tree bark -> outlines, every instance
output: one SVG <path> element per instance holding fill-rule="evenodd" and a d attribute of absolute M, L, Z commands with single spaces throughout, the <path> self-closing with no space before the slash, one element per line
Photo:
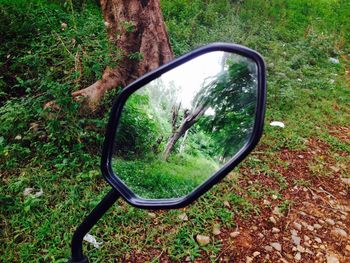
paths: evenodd
<path fill-rule="evenodd" d="M 173 59 L 174 57 L 165 26 L 160 7 L 160 0 L 100 0 L 102 10 L 109 39 L 121 52 L 121 58 L 118 62 L 118 66 L 112 69 L 107 66 L 103 74 L 102 78 L 90 86 L 72 93 L 73 97 L 79 100 L 83 98 L 89 107 L 94 109 L 98 106 L 106 91 L 120 86 L 124 87 L 139 77 L 167 62 Z"/>

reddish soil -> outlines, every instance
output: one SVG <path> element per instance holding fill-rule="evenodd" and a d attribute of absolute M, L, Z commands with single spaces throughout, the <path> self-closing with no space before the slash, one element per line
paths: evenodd
<path fill-rule="evenodd" d="M 277 163 L 270 166 L 287 180 L 288 186 L 282 193 L 283 197 L 279 200 L 270 197 L 262 200 L 251 200 L 260 206 L 260 214 L 251 216 L 247 219 L 243 219 L 239 216 L 235 217 L 240 234 L 233 238 L 229 235 L 230 229 L 221 237 L 224 247 L 218 260 L 228 262 L 350 262 L 350 192 L 349 184 L 341 180 L 341 174 L 339 170 L 334 168 L 335 162 L 329 153 L 329 146 L 321 141 L 313 139 L 309 141 L 309 148 L 304 151 L 292 151 L 287 149 L 280 151 L 276 158 L 288 164 L 287 166 Z M 277 188 L 275 179 L 260 174 L 256 175 L 250 174 L 243 168 L 243 173 L 250 178 L 240 181 L 243 190 L 249 184 L 258 182 L 269 188 Z M 292 202 L 290 208 L 279 215 L 272 211 L 283 201 L 287 199 Z M 327 164 L 322 167 L 322 176 L 310 170 L 310 164 L 315 163 L 320 159 Z M 349 141 L 348 133 L 349 129 L 334 129 L 334 135 L 342 140 Z M 299 247 L 292 242 L 292 233 L 301 241 Z M 281 247 L 280 251 L 271 247 L 271 243 L 278 243 Z M 305 186 L 299 184 L 295 181 L 305 182 Z"/>

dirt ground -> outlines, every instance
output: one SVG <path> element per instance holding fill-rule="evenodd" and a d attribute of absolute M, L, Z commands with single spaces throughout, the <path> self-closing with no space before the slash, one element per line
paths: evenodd
<path fill-rule="evenodd" d="M 350 179 L 344 178 L 344 173 L 340 174 L 340 170 L 350 171 L 350 163 L 344 165 L 347 167 L 337 167 L 334 157 L 330 155 L 329 146 L 323 142 L 312 138 L 308 143 L 308 149 L 303 151 L 282 150 L 276 158 L 288 163 L 287 168 L 277 162 L 272 168 L 285 178 L 289 185 L 294 185 L 294 187 L 287 187 L 282 192 L 283 197 L 278 199 L 291 200 L 292 204 L 282 212 L 278 206 L 278 200 L 262 198 L 259 202 L 260 214 L 244 218 L 236 217 L 237 227 L 234 231 L 230 229 L 223 231 L 220 237 L 224 245 L 220 255 L 217 259 L 218 262 L 325 262 L 329 263 L 344 262 L 350 262 Z M 276 182 L 270 177 L 262 175 L 256 175 L 243 171 L 249 179 L 245 179 L 240 182 L 243 189 L 248 185 L 258 182 L 270 188 L 276 187 Z M 332 128 L 331 134 L 344 142 L 350 143 L 350 127 Z M 319 177 L 310 167 L 310 163 L 317 163 L 317 159 L 328 165 L 319 166 L 320 173 Z M 336 153 L 340 157 L 349 154 L 341 151 Z M 295 185 L 296 181 L 301 182 L 308 182 L 304 185 L 299 184 Z"/>

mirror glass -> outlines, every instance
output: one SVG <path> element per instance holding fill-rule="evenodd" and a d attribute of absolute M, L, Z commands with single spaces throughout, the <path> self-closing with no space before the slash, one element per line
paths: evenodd
<path fill-rule="evenodd" d="M 117 131 L 113 154 L 112 165 L 115 174 L 138 196 L 145 199 L 162 199 L 177 198 L 185 196 L 202 184 L 229 160 L 248 142 L 254 126 L 257 97 L 257 66 L 254 61 L 241 55 L 219 51 L 201 55 L 167 72 L 138 90 L 129 97 L 123 109 Z"/>

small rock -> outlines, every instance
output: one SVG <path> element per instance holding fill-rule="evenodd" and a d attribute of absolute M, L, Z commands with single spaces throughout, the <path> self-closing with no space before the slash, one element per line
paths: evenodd
<path fill-rule="evenodd" d="M 265 250 L 268 252 L 272 252 L 273 248 L 271 246 L 267 245 L 264 247 L 264 251 Z"/>
<path fill-rule="evenodd" d="M 256 226 L 252 226 L 252 230 L 255 231 L 259 230 L 258 229 L 258 227 Z"/>
<path fill-rule="evenodd" d="M 327 253 L 326 258 L 327 263 L 339 263 L 339 261 L 337 257 L 333 254 L 328 254 Z"/>
<path fill-rule="evenodd" d="M 297 252 L 294 257 L 294 258 L 296 261 L 300 261 L 301 259 L 301 253 L 299 252 Z"/>
<path fill-rule="evenodd" d="M 278 198 L 278 196 L 276 195 L 272 195 L 272 199 L 275 200 L 279 199 Z"/>
<path fill-rule="evenodd" d="M 317 224 L 315 224 L 312 226 L 316 229 L 320 229 L 323 227 L 321 225 L 316 223 Z"/>
<path fill-rule="evenodd" d="M 272 212 L 273 214 L 278 216 L 282 216 L 282 214 L 279 208 L 279 207 L 276 206 L 273 210 Z"/>
<path fill-rule="evenodd" d="M 302 253 L 306 252 L 305 251 L 305 248 L 300 245 L 297 246 L 297 251 L 301 252 Z"/>
<path fill-rule="evenodd" d="M 296 246 L 300 245 L 301 241 L 301 238 L 295 235 L 292 235 L 292 238 L 291 236 L 293 244 L 297 245 Z"/>
<path fill-rule="evenodd" d="M 246 258 L 246 263 L 252 263 L 253 262 L 253 258 L 248 256 Z"/>
<path fill-rule="evenodd" d="M 271 223 L 272 222 L 273 224 L 277 224 L 277 222 L 275 218 L 271 216 L 269 219 Z"/>
<path fill-rule="evenodd" d="M 346 250 L 350 252 L 350 245 L 346 245 Z"/>
<path fill-rule="evenodd" d="M 263 200 L 263 204 L 267 206 L 271 205 L 271 202 L 267 200 Z"/>
<path fill-rule="evenodd" d="M 322 241 L 319 237 L 315 237 L 315 241 L 318 243 L 322 243 Z"/>
<path fill-rule="evenodd" d="M 342 182 L 344 182 L 346 184 L 350 185 L 350 178 L 341 178 Z"/>
<path fill-rule="evenodd" d="M 276 233 L 280 232 L 280 229 L 279 229 L 275 227 L 272 228 L 272 233 Z"/>
<path fill-rule="evenodd" d="M 203 246 L 208 244 L 210 241 L 210 237 L 203 235 L 197 235 L 196 238 L 197 242 L 201 245 Z"/>
<path fill-rule="evenodd" d="M 291 233 L 293 236 L 298 236 L 298 232 L 294 229 L 293 230 L 292 228 Z"/>
<path fill-rule="evenodd" d="M 301 224 L 300 224 L 296 222 L 293 223 L 293 224 L 296 229 L 300 231 L 302 227 Z"/>
<path fill-rule="evenodd" d="M 315 254 L 308 248 L 306 248 L 305 252 L 312 255 Z"/>
<path fill-rule="evenodd" d="M 317 221 L 321 224 L 324 224 L 326 222 L 324 220 L 320 219 Z"/>
<path fill-rule="evenodd" d="M 309 231 L 313 231 L 314 229 L 314 227 L 310 225 L 308 225 L 307 228 Z"/>
<path fill-rule="evenodd" d="M 306 235 L 304 235 L 304 239 L 306 242 L 310 240 L 310 239 L 311 238 Z"/>
<path fill-rule="evenodd" d="M 239 231 L 235 231 L 230 233 L 230 237 L 234 238 L 238 236 L 240 233 Z"/>
<path fill-rule="evenodd" d="M 282 249 L 281 244 L 277 242 L 272 242 L 274 243 L 270 243 L 270 246 L 274 248 L 276 250 L 280 252 Z"/>
<path fill-rule="evenodd" d="M 303 216 L 307 216 L 307 215 L 304 211 L 300 211 L 299 214 Z M 307 188 L 305 188 L 306 190 L 307 192 Z"/>
<path fill-rule="evenodd" d="M 333 219 L 328 218 L 324 220 L 326 221 L 326 222 L 331 225 L 335 225 L 335 223 Z"/>
<path fill-rule="evenodd" d="M 188 221 L 188 217 L 186 213 L 183 213 L 179 215 L 178 218 L 183 221 Z"/>
<path fill-rule="evenodd" d="M 20 135 L 18 135 L 13 139 L 17 140 L 21 140 L 22 138 L 22 136 Z"/>
<path fill-rule="evenodd" d="M 339 235 L 346 238 L 348 235 L 346 231 L 340 228 L 336 228 L 330 233 L 333 233 L 335 235 Z"/>
<path fill-rule="evenodd" d="M 330 62 L 334 64 L 339 64 L 339 62 L 340 64 L 339 59 L 335 58 L 331 58 L 333 57 L 329 58 L 329 62 Z"/>
<path fill-rule="evenodd" d="M 150 218 L 156 218 L 156 214 L 151 212 L 149 212 L 148 215 Z"/>
<path fill-rule="evenodd" d="M 264 236 L 262 233 L 258 233 L 258 237 L 261 238 L 265 237 Z"/>
<path fill-rule="evenodd" d="M 327 248 L 323 245 L 324 244 L 320 245 L 320 249 L 325 250 Z"/>
<path fill-rule="evenodd" d="M 228 201 L 224 201 L 224 205 L 225 207 L 230 208 L 231 207 L 229 202 Z"/>
<path fill-rule="evenodd" d="M 221 234 L 220 227 L 220 225 L 219 224 L 215 224 L 213 227 L 212 233 L 214 234 L 212 235 L 217 235 Z"/>
<path fill-rule="evenodd" d="M 255 251 L 253 254 L 253 257 L 256 257 L 260 255 L 260 252 L 259 251 Z"/>

